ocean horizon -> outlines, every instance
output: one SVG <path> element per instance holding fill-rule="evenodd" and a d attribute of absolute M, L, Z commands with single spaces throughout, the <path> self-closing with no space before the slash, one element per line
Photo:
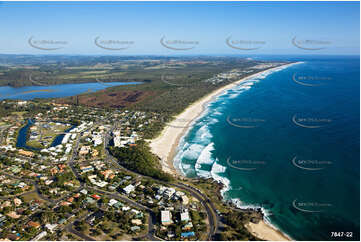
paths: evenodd
<path fill-rule="evenodd" d="M 199 177 L 212 178 L 224 185 L 222 195 L 225 200 L 229 200 L 239 207 L 244 208 L 249 207 L 262 208 L 266 221 L 295 240 L 320 240 L 359 239 L 359 164 L 359 75 L 359 56 L 324 56 L 294 57 L 287 59 L 283 56 L 274 56 L 267 59 L 274 60 L 301 61 L 302 63 L 262 73 L 224 92 L 211 101 L 201 116 L 197 119 L 180 140 L 174 161 L 174 167 L 188 177 Z M 347 232 L 353 236 L 349 238 L 332 237 L 333 232 Z"/>

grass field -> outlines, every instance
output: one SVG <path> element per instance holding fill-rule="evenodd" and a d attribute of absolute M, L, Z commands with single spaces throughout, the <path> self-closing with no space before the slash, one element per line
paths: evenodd
<path fill-rule="evenodd" d="M 69 128 L 70 127 L 64 124 L 60 124 L 50 123 L 50 127 L 46 128 L 42 126 L 44 124 L 36 123 L 35 125 L 36 129 L 35 130 L 38 134 L 37 138 L 32 140 L 27 139 L 27 145 L 32 147 L 39 148 L 46 148 L 50 146 L 50 145 L 58 135 L 64 133 L 65 130 Z"/>
<path fill-rule="evenodd" d="M 29 202 L 33 200 L 42 200 L 35 191 L 34 192 L 26 194 L 27 195 L 22 195 L 21 197 L 24 202 Z"/>

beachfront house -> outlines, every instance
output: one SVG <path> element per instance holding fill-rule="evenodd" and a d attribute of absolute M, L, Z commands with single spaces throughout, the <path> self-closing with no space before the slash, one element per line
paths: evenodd
<path fill-rule="evenodd" d="M 172 216 L 171 212 L 167 210 L 163 210 L 162 212 L 161 210 L 161 221 L 162 225 L 166 225 L 165 226 L 172 224 L 173 222 L 171 218 L 172 218 Z"/>

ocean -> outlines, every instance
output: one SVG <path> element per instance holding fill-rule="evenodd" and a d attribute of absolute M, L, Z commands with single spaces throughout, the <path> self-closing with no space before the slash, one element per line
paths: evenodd
<path fill-rule="evenodd" d="M 261 207 L 268 222 L 295 240 L 360 240 L 360 218 L 360 111 L 360 61 L 359 56 L 329 56 L 275 57 L 269 56 L 268 59 L 298 61 L 302 63 L 261 74 L 225 92 L 209 103 L 205 111 L 181 140 L 174 161 L 175 167 L 188 177 L 210 177 L 224 184 L 222 192 L 224 199 L 231 200 L 240 207 Z"/>

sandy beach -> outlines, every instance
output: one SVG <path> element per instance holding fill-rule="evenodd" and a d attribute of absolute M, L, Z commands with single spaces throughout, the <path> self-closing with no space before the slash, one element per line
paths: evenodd
<path fill-rule="evenodd" d="M 250 234 L 251 233 L 255 236 L 263 240 L 272 241 L 290 241 L 292 240 L 278 230 L 270 226 L 266 223 L 263 221 L 261 221 L 257 224 L 249 222 L 245 227 L 249 230 Z"/>
<path fill-rule="evenodd" d="M 260 74 L 271 70 L 296 64 L 297 63 L 290 63 L 292 64 L 287 64 L 260 72 L 256 73 L 224 86 L 214 91 L 192 104 L 187 108 L 165 127 L 161 134 L 150 142 L 150 146 L 154 154 L 158 155 L 161 159 L 161 164 L 164 171 L 169 173 L 175 176 L 179 175 L 174 167 L 173 163 L 173 159 L 176 153 L 177 147 L 179 142 L 181 138 L 196 119 L 203 113 L 208 102 L 212 101 L 216 97 L 223 93 L 225 91 Z"/>
<path fill-rule="evenodd" d="M 182 174 L 178 174 L 173 164 L 173 160 L 176 153 L 178 144 L 180 140 L 195 120 L 205 111 L 207 103 L 208 103 L 228 89 L 232 88 L 237 85 L 265 72 L 282 67 L 283 68 L 298 63 L 290 63 L 292 64 L 287 64 L 256 73 L 224 86 L 214 91 L 192 104 L 187 108 L 165 127 L 161 134 L 150 142 L 150 146 L 153 152 L 161 158 L 162 169 L 166 172 L 175 176 L 182 176 Z M 260 238 L 265 240 L 280 241 L 292 240 L 271 226 L 262 221 L 257 224 L 249 223 L 246 227 L 251 233 Z"/>

